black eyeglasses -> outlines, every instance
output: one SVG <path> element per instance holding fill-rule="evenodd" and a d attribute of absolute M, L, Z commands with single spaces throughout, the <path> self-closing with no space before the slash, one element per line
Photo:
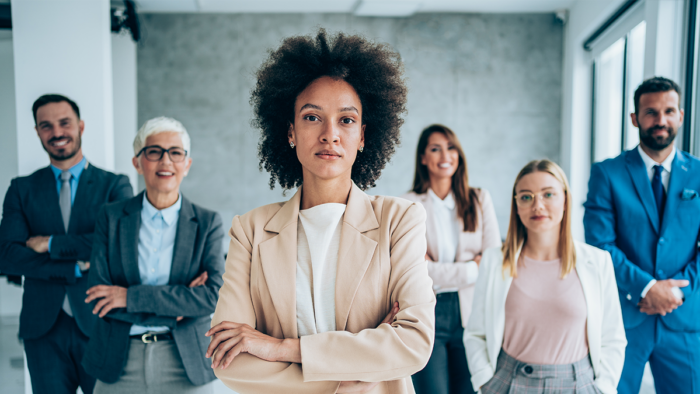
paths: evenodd
<path fill-rule="evenodd" d="M 173 147 L 169 149 L 165 149 L 159 146 L 155 145 L 153 146 L 147 146 L 141 149 L 137 155 L 137 157 L 143 153 L 145 157 L 148 161 L 156 162 L 161 160 L 165 152 L 167 152 L 171 161 L 174 162 L 183 162 L 187 156 L 187 151 L 181 148 L 177 147 Z"/>

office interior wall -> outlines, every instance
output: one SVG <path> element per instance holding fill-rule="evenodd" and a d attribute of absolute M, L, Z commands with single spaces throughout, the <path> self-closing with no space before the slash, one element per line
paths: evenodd
<path fill-rule="evenodd" d="M 0 194 L 3 199 L 12 179 L 17 175 L 18 168 L 15 102 L 13 44 L 11 31 L 0 30 Z M 0 318 L 8 316 L 18 316 L 20 311 L 22 290 L 20 287 L 9 284 L 4 277 L 0 277 Z"/>
<path fill-rule="evenodd" d="M 409 190 L 413 176 L 415 149 L 420 131 L 431 123 L 444 123 L 458 134 L 467 156 L 471 185 L 487 188 L 493 195 L 502 235 L 506 233 L 512 183 L 519 169 L 529 160 L 540 158 L 560 159 L 561 89 L 563 46 L 563 27 L 551 14 L 419 14 L 409 18 L 365 18 L 348 15 L 321 15 L 146 14 L 141 17 L 144 37 L 138 48 L 138 83 L 139 125 L 155 116 L 172 116 L 183 122 L 192 137 L 192 169 L 182 185 L 182 192 L 194 202 L 222 213 L 225 222 L 260 205 L 288 199 L 294 191 L 283 196 L 279 187 L 271 191 L 268 185 L 268 174 L 259 172 L 257 154 L 258 132 L 251 127 L 252 110 L 249 102 L 255 71 L 266 57 L 269 49 L 277 47 L 285 36 L 314 33 L 320 26 L 333 32 L 359 33 L 376 40 L 388 43 L 399 52 L 404 60 L 409 94 L 406 121 L 402 129 L 402 144 L 370 194 L 400 195 Z"/>

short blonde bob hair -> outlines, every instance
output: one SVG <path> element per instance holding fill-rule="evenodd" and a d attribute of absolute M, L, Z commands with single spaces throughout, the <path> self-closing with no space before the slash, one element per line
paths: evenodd
<path fill-rule="evenodd" d="M 559 254 L 562 263 L 561 278 L 565 278 L 575 267 L 576 257 L 573 238 L 571 232 L 571 211 L 572 204 L 569 191 L 569 185 L 564 171 L 556 164 L 549 160 L 535 160 L 528 163 L 517 176 L 513 187 L 510 220 L 506 240 L 502 248 L 503 254 L 503 270 L 504 278 L 507 272 L 513 278 L 517 277 L 517 259 L 527 238 L 527 231 L 518 214 L 515 197 L 517 184 L 526 175 L 537 172 L 542 172 L 550 174 L 560 182 L 564 191 L 565 201 L 565 209 L 560 228 L 559 248 Z"/>
<path fill-rule="evenodd" d="M 172 118 L 160 116 L 146 121 L 138 131 L 133 141 L 134 155 L 138 155 L 145 145 L 146 140 L 149 136 L 165 132 L 174 132 L 180 134 L 184 148 L 187 152 L 187 156 L 190 156 L 190 138 L 188 133 L 182 123 Z"/>

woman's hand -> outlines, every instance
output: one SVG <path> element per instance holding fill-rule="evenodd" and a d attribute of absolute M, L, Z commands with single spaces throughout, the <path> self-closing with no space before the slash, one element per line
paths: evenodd
<path fill-rule="evenodd" d="M 477 265 L 479 265 L 482 258 L 482 254 L 479 254 L 475 256 L 473 260 Z"/>
<path fill-rule="evenodd" d="M 380 324 L 391 324 L 399 310 L 399 303 L 394 301 L 394 305 L 387 315 L 382 321 Z"/>
<path fill-rule="evenodd" d="M 98 314 L 101 319 L 112 309 L 117 308 L 126 308 L 127 304 L 127 289 L 119 286 L 97 285 L 87 290 L 88 296 L 84 302 L 88 303 L 96 299 L 100 299 L 95 306 L 93 310 L 93 314 Z"/>
<path fill-rule="evenodd" d="M 236 356 L 243 352 L 248 353 L 266 361 L 279 361 L 301 363 L 300 339 L 278 339 L 259 332 L 248 325 L 232 322 L 222 322 L 211 328 L 205 335 L 213 337 L 207 350 L 206 357 L 209 358 L 213 356 L 211 368 L 216 368 L 220 365 L 222 369 L 227 368 Z"/>
<path fill-rule="evenodd" d="M 380 383 L 378 382 L 372 382 L 350 381 L 342 381 L 336 393 L 340 394 L 345 393 L 362 393 L 367 392 L 371 390 Z"/>

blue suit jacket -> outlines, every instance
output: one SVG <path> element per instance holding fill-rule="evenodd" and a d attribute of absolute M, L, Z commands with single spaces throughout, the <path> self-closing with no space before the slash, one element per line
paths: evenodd
<path fill-rule="evenodd" d="M 588 243 L 610 252 L 615 269 L 625 327 L 632 328 L 640 324 L 648 316 L 639 311 L 638 305 L 644 287 L 653 279 L 685 279 L 690 281 L 690 285 L 681 289 L 685 296 L 685 303 L 673 312 L 661 318 L 666 326 L 677 331 L 700 331 L 700 321 L 697 317 L 700 310 L 700 278 L 698 274 L 698 237 L 700 226 L 700 160 L 678 149 L 672 167 L 663 218 L 660 222 L 648 174 L 637 148 L 592 166 L 584 217 L 585 235 Z"/>

